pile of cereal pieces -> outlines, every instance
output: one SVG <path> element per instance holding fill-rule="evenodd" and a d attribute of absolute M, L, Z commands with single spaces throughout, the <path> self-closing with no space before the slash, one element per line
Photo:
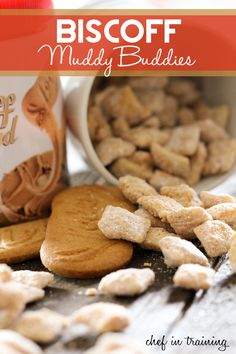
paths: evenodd
<path fill-rule="evenodd" d="M 59 338 L 63 333 L 63 331 L 73 326 L 83 325 L 87 327 L 90 332 L 101 336 L 98 340 L 94 348 L 89 349 L 89 353 L 112 353 L 112 349 L 128 349 L 130 354 L 143 354 L 147 352 L 141 349 L 140 345 L 133 342 L 122 334 L 110 334 L 106 332 L 117 332 L 121 331 L 130 325 L 132 319 L 129 310 L 124 306 L 112 303 L 98 302 L 83 306 L 68 316 L 63 315 L 46 308 L 42 308 L 34 311 L 26 309 L 27 304 L 40 300 L 44 296 L 44 292 L 43 288 L 51 284 L 54 280 L 54 276 L 47 272 L 39 272 L 26 270 L 14 271 L 6 264 L 0 264 L 0 353 L 29 354 L 42 354 L 43 352 L 39 345 L 45 345 L 53 342 Z M 110 287 L 114 287 L 113 292 L 122 296 L 131 296 L 143 293 L 154 281 L 154 272 L 150 269 L 134 269 L 130 268 L 111 273 L 102 279 L 99 286 L 99 292 L 102 294 L 110 293 Z"/>
<path fill-rule="evenodd" d="M 105 89 L 94 94 L 92 98 L 88 114 L 88 124 L 90 137 L 100 161 L 113 175 L 119 178 L 128 174 L 142 178 L 158 189 L 166 185 L 176 185 L 182 183 L 193 185 L 199 182 L 202 177 L 228 172 L 234 164 L 236 156 L 236 140 L 230 137 L 227 131 L 229 120 L 229 107 L 224 104 L 216 106 L 209 106 L 201 97 L 201 93 L 193 80 L 184 78 L 175 78 L 159 77 L 153 78 L 145 77 L 120 79 L 119 85 L 108 85 Z"/>
<path fill-rule="evenodd" d="M 232 268 L 236 273 L 236 207 L 235 198 L 227 194 L 216 195 L 210 192 L 202 191 L 199 197 L 195 190 L 186 184 L 175 186 L 166 186 L 161 188 L 159 193 L 149 184 L 140 178 L 128 175 L 120 178 L 119 183 L 120 188 L 125 197 L 133 203 L 139 205 L 139 209 L 133 213 L 121 208 L 110 205 L 106 207 L 101 218 L 98 223 L 98 227 L 107 238 L 114 239 L 122 239 L 139 244 L 142 248 L 162 252 L 167 266 L 178 269 L 174 276 L 174 284 L 189 289 L 208 289 L 212 284 L 215 272 L 209 265 L 209 258 L 222 256 L 228 252 Z M 108 275 L 100 284 L 100 289 L 107 293 L 119 295 L 122 290 L 117 289 L 115 276 Z M 200 241 L 203 253 L 195 244 L 196 239 Z"/>

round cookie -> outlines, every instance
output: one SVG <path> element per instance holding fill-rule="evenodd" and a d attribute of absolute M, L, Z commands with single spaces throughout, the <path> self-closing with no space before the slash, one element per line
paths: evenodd
<path fill-rule="evenodd" d="M 0 228 L 0 263 L 4 263 L 11 264 L 20 262 L 34 258 L 38 257 L 41 245 L 45 237 L 47 221 L 49 219 L 42 219 L 38 220 L 32 221 L 6 227 Z"/>
<path fill-rule="evenodd" d="M 133 212 L 136 209 L 122 195 L 118 188 L 111 186 L 85 185 L 76 187 L 70 188 L 62 192 L 54 198 L 52 206 L 52 214 L 49 220 L 46 232 L 46 237 L 41 248 L 40 254 L 42 262 L 48 269 L 58 274 L 66 277 L 85 278 L 93 278 L 101 276 L 123 267 L 131 260 L 133 253 L 133 248 L 132 244 L 125 241 L 107 239 L 98 228 L 97 224 L 106 206 L 111 205 L 121 207 Z"/>

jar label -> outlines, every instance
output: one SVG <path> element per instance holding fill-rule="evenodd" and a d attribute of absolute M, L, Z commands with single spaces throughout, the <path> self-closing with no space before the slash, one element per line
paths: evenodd
<path fill-rule="evenodd" d="M 0 224 L 22 221 L 47 216 L 53 196 L 63 188 L 65 184 L 64 153 L 64 125 L 62 95 L 60 89 L 60 83 L 57 77 L 44 76 L 40 77 L 0 77 L 0 157 L 1 161 L 0 170 Z"/>

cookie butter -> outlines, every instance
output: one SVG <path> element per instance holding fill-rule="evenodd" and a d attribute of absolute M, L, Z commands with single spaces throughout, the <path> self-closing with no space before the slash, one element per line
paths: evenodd
<path fill-rule="evenodd" d="M 2 162 L 0 166 L 0 225 L 28 220 L 38 217 L 42 217 L 48 214 L 53 196 L 65 186 L 64 155 L 64 135 L 63 104 L 59 78 L 51 76 L 43 76 L 41 77 L 0 77 L 0 157 Z"/>

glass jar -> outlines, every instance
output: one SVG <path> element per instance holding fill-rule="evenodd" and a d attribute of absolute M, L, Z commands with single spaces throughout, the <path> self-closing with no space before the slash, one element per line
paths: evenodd
<path fill-rule="evenodd" d="M 65 127 L 63 101 L 60 80 L 57 76 L 43 76 L 0 76 L 0 157 L 1 161 L 0 168 L 0 225 L 24 221 L 48 215 L 53 196 L 66 185 L 65 158 L 65 142 L 64 135 Z M 52 4 L 51 0 L 33 1 L 22 1 L 18 0 L 12 1 L 2 0 L 0 4 L 0 8 L 50 8 Z M 28 34 L 18 31 L 17 36 L 24 36 Z M 14 40 L 14 38 L 8 38 L 6 32 L 6 41 Z"/>

